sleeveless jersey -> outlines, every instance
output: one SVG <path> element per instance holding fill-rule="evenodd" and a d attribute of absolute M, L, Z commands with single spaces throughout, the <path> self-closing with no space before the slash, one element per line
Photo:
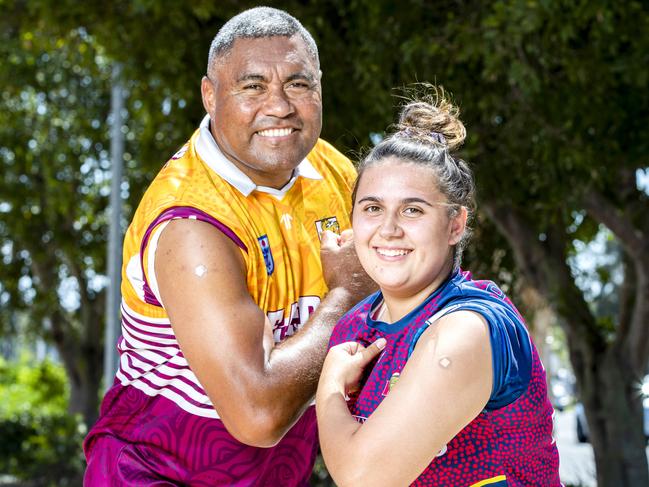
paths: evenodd
<path fill-rule="evenodd" d="M 319 140 L 307 157 L 294 171 L 292 179 L 281 189 L 258 187 L 220 152 L 209 130 L 209 116 L 189 140 L 163 167 L 144 195 L 125 236 L 122 278 L 122 335 L 119 340 L 120 365 L 114 385 L 104 398 L 99 420 L 89 434 L 84 445 L 87 457 L 91 456 L 94 440 L 105 434 L 135 447 L 138 454 L 120 455 L 120 461 L 143 461 L 146 467 L 164 478 L 185 485 L 304 485 L 311 471 L 317 446 L 314 412 L 312 406 L 274 448 L 255 448 L 241 444 L 227 432 L 211 402 L 180 350 L 158 292 L 154 271 L 155 248 L 162 229 L 170 220 L 179 218 L 196 219 L 211 224 L 231 239 L 239 248 L 245 262 L 247 286 L 253 299 L 266 314 L 274 328 L 274 339 L 278 342 L 293 334 L 305 323 L 327 290 L 322 274 L 319 237 L 326 228 L 337 232 L 349 227 L 351 189 L 356 174 L 352 164 L 325 141 Z M 124 472 L 139 469 L 123 465 Z"/>
<path fill-rule="evenodd" d="M 558 451 L 552 437 L 553 409 L 548 398 L 545 371 L 520 315 L 511 302 L 492 281 L 473 281 L 468 273 L 455 272 L 419 306 L 400 320 L 390 324 L 372 319 L 374 312 L 383 301 L 380 292 L 370 296 L 357 305 L 338 322 L 332 336 L 330 346 L 349 341 L 356 341 L 366 346 L 385 336 L 387 343 L 380 357 L 368 373 L 359 392 L 351 396 L 348 406 L 357 421 L 364 422 L 379 405 L 398 379 L 421 334 L 445 314 L 460 310 L 471 310 L 483 316 L 489 327 L 494 375 L 492 394 L 484 410 L 440 451 L 412 485 L 442 487 L 561 486 L 558 474 Z"/>

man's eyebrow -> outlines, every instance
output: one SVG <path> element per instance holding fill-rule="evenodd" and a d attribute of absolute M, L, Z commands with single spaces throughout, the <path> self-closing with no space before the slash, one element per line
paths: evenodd
<path fill-rule="evenodd" d="M 240 77 L 237 79 L 237 83 L 239 83 L 247 81 L 260 81 L 265 82 L 266 80 L 265 76 L 264 76 L 260 74 L 248 73 L 250 74 L 245 74 Z"/>
<path fill-rule="evenodd" d="M 315 76 L 312 74 L 305 72 L 299 72 L 291 75 L 287 77 L 286 82 L 295 81 L 293 80 L 302 79 L 306 80 L 312 84 L 315 80 Z"/>

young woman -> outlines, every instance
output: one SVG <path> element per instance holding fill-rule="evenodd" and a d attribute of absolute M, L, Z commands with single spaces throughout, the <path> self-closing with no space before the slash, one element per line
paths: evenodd
<path fill-rule="evenodd" d="M 321 446 L 326 464 L 338 486 L 379 485 L 480 486 L 560 486 L 557 449 L 552 437 L 552 407 L 548 399 L 545 372 L 520 314 L 499 288 L 491 281 L 475 281 L 458 267 L 467 234 L 467 219 L 473 205 L 474 185 L 470 169 L 452 154 L 464 141 L 465 131 L 454 107 L 444 99 L 443 92 L 437 90 L 429 99 L 409 103 L 403 110 L 396 132 L 376 146 L 362 162 L 353 197 L 353 226 L 356 251 L 366 271 L 381 289 L 358 304 L 335 327 L 317 392 L 316 404 Z"/>

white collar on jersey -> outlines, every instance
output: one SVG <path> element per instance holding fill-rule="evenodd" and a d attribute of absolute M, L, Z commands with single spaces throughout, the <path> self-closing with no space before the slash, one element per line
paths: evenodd
<path fill-rule="evenodd" d="M 242 193 L 246 197 L 255 190 L 270 194 L 280 199 L 289 191 L 299 176 L 311 179 L 322 179 L 322 177 L 309 161 L 305 158 L 295 169 L 291 178 L 285 186 L 279 189 L 256 185 L 252 180 L 230 161 L 226 158 L 218 146 L 211 133 L 209 127 L 210 117 L 206 115 L 200 125 L 200 131 L 195 144 L 196 150 L 198 154 L 208 166 L 220 176 Z"/>

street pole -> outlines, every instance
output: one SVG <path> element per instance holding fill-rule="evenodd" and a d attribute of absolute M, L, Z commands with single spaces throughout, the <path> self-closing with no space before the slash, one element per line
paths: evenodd
<path fill-rule="evenodd" d="M 124 93 L 121 77 L 122 65 L 115 62 L 112 73 L 111 106 L 111 143 L 110 147 L 111 161 L 111 182 L 109 232 L 107 266 L 107 274 L 109 281 L 107 291 L 105 313 L 104 362 L 104 386 L 105 390 L 111 387 L 117 370 L 118 356 L 116 345 L 118 333 L 120 326 L 120 306 L 121 296 L 120 289 L 122 256 L 122 241 L 121 220 L 122 206 L 121 189 L 124 146 L 124 134 L 122 130 L 123 121 Z"/>

